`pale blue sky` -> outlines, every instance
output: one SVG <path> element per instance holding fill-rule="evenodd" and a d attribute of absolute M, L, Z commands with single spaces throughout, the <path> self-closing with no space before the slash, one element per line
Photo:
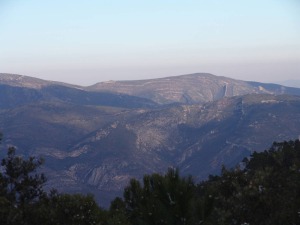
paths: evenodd
<path fill-rule="evenodd" d="M 290 79 L 300 79 L 300 0 L 152 0 L 92 0 L 86 1 L 78 0 L 0 0 L 0 72 L 23 74 L 50 80 L 56 80 L 76 84 L 87 85 L 106 80 L 120 80 L 153 78 L 199 72 L 208 72 L 218 75 L 247 80 L 254 80 L 268 82 Z"/>

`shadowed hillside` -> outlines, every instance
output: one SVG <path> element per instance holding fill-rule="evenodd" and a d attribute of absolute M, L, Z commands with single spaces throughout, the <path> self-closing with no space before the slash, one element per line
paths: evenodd
<path fill-rule="evenodd" d="M 4 134 L 3 149 L 8 145 L 15 145 L 22 154 L 43 156 L 47 161 L 43 169 L 49 178 L 48 185 L 66 192 L 92 192 L 107 205 L 127 184 L 131 177 L 139 179 L 145 174 L 164 171 L 170 166 L 179 168 L 184 175 L 190 174 L 198 181 L 207 178 L 208 174 L 218 173 L 222 165 L 233 166 L 256 149 L 264 149 L 272 142 L 299 138 L 300 130 L 300 97 L 293 95 L 256 94 L 257 89 L 272 93 L 288 90 L 296 94 L 299 89 L 287 89 L 277 85 L 232 81 L 231 86 L 236 96 L 230 97 L 226 88 L 226 96 L 221 94 L 205 102 L 191 104 L 195 99 L 186 104 L 178 102 L 159 106 L 151 100 L 131 95 L 109 92 L 94 92 L 71 86 L 42 81 L 42 87 L 31 83 L 35 78 L 25 85 L 20 82 L 14 85 L 8 83 L 0 85 L 1 98 L 0 121 L 0 131 Z M 218 84 L 232 79 L 210 75 L 190 75 L 173 78 L 181 81 L 185 85 L 190 82 L 190 90 L 199 89 L 198 83 L 192 84 L 195 77 L 200 81 L 205 78 L 206 82 L 201 91 L 210 90 L 211 96 L 215 96 L 211 90 L 217 90 Z M 167 91 L 168 84 L 159 79 L 152 82 L 162 84 Z M 237 86 L 242 83 L 247 83 L 247 86 Z M 246 90 L 255 90 L 248 94 Z"/>

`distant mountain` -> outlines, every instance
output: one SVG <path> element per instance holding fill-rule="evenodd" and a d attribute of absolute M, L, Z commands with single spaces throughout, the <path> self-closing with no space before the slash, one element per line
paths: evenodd
<path fill-rule="evenodd" d="M 300 88 L 300 80 L 284 80 L 286 81 L 277 82 L 281 85 L 287 86 L 289 87 L 293 87 Z"/>
<path fill-rule="evenodd" d="M 146 173 L 165 172 L 168 167 L 178 167 L 183 174 L 191 174 L 198 181 L 206 178 L 208 174 L 218 173 L 222 165 L 234 166 L 244 157 L 255 151 L 261 151 L 269 147 L 272 142 L 299 138 L 300 132 L 300 96 L 296 96 L 300 90 L 296 88 L 288 88 L 278 85 L 239 81 L 211 75 L 191 75 L 169 78 L 146 81 L 129 81 L 133 83 L 131 92 L 136 93 L 142 90 L 137 84 L 143 85 L 146 91 L 153 94 L 147 96 L 139 94 L 132 96 L 125 92 L 124 81 L 119 84 L 122 93 L 105 90 L 100 91 L 90 87 L 82 87 L 25 77 L 14 82 L 18 76 L 0 74 L 0 130 L 4 135 L 2 148 L 12 145 L 16 146 L 18 152 L 24 155 L 41 155 L 47 160 L 43 170 L 48 178 L 48 187 L 54 187 L 66 192 L 93 192 L 101 205 L 108 205 L 110 200 L 120 193 L 131 177 L 140 178 Z M 185 90 L 189 100 L 184 100 L 180 97 Z M 280 95 L 280 93 L 289 93 L 294 95 Z M 0 155 L 4 155 L 5 151 L 0 151 Z M 259 94 L 260 91 L 269 94 Z M 203 85 L 200 80 L 206 81 Z"/>
<path fill-rule="evenodd" d="M 286 87 L 275 84 L 268 84 L 256 82 L 251 82 L 236 80 L 205 73 L 198 73 L 193 74 L 156 79 L 133 81 L 117 81 L 101 82 L 86 88 L 86 90 L 97 91 L 103 91 L 115 93 L 121 93 L 146 98 L 160 104 L 179 103 L 177 102 L 190 104 L 197 103 L 201 103 L 213 101 L 226 97 L 238 96 L 248 94 L 287 94 L 300 95 L 300 89 Z"/>
<path fill-rule="evenodd" d="M 157 104 L 148 99 L 117 93 L 99 92 L 85 91 L 81 87 L 58 82 L 46 81 L 39 79 L 19 75 L 5 74 L 0 74 L 0 108 L 13 108 L 17 106 L 29 104 L 44 101 L 57 101 L 82 105 L 94 105 L 109 106 L 130 108 L 151 107 L 156 107 Z"/>
<path fill-rule="evenodd" d="M 34 89 L 40 89 L 47 86 L 57 85 L 62 86 L 77 88 L 80 88 L 80 86 L 73 85 L 61 82 L 52 81 L 46 80 L 41 79 L 23 75 L 13 74 L 4 73 L 0 73 L 0 84 L 7 85 L 15 87 L 20 87 Z"/>

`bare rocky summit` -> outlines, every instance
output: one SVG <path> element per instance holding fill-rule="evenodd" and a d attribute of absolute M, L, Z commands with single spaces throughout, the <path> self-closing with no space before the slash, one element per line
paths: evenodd
<path fill-rule="evenodd" d="M 299 89 L 286 87 L 279 85 L 271 84 L 267 84 L 237 80 L 205 73 L 198 73 L 194 74 L 148 80 L 128 81 L 115 81 L 101 82 L 86 88 L 86 90 L 111 92 L 116 93 L 121 93 L 145 98 L 150 99 L 155 102 L 160 104 L 179 103 L 177 102 L 188 104 L 210 102 L 226 97 L 238 96 L 248 94 L 300 94 Z"/>

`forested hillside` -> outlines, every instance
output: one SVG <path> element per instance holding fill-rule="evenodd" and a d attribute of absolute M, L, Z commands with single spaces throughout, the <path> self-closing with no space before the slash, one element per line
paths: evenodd
<path fill-rule="evenodd" d="M 275 143 L 267 150 L 260 153 L 255 152 L 232 169 L 223 168 L 220 176 L 210 176 L 208 180 L 196 184 L 191 177 L 180 177 L 178 169 L 170 168 L 165 175 L 159 174 L 145 175 L 142 181 L 132 179 L 129 185 L 124 189 L 123 198 L 116 198 L 111 204 L 109 210 L 101 209 L 91 195 L 72 194 L 61 194 L 54 190 L 47 193 L 43 189 L 46 178 L 36 170 L 43 164 L 43 159 L 32 157 L 26 159 L 16 154 L 16 150 L 12 147 L 8 149 L 7 156 L 1 161 L 0 186 L 0 220 L 2 225 L 27 224 L 47 224 L 51 225 L 66 224 L 72 225 L 87 224 L 96 224 L 111 225 L 115 224 L 134 225 L 158 225 L 162 224 L 173 225 L 190 225 L 203 224 L 207 225 L 228 224 L 242 224 L 271 225 L 300 224 L 300 140 L 285 142 Z"/>

